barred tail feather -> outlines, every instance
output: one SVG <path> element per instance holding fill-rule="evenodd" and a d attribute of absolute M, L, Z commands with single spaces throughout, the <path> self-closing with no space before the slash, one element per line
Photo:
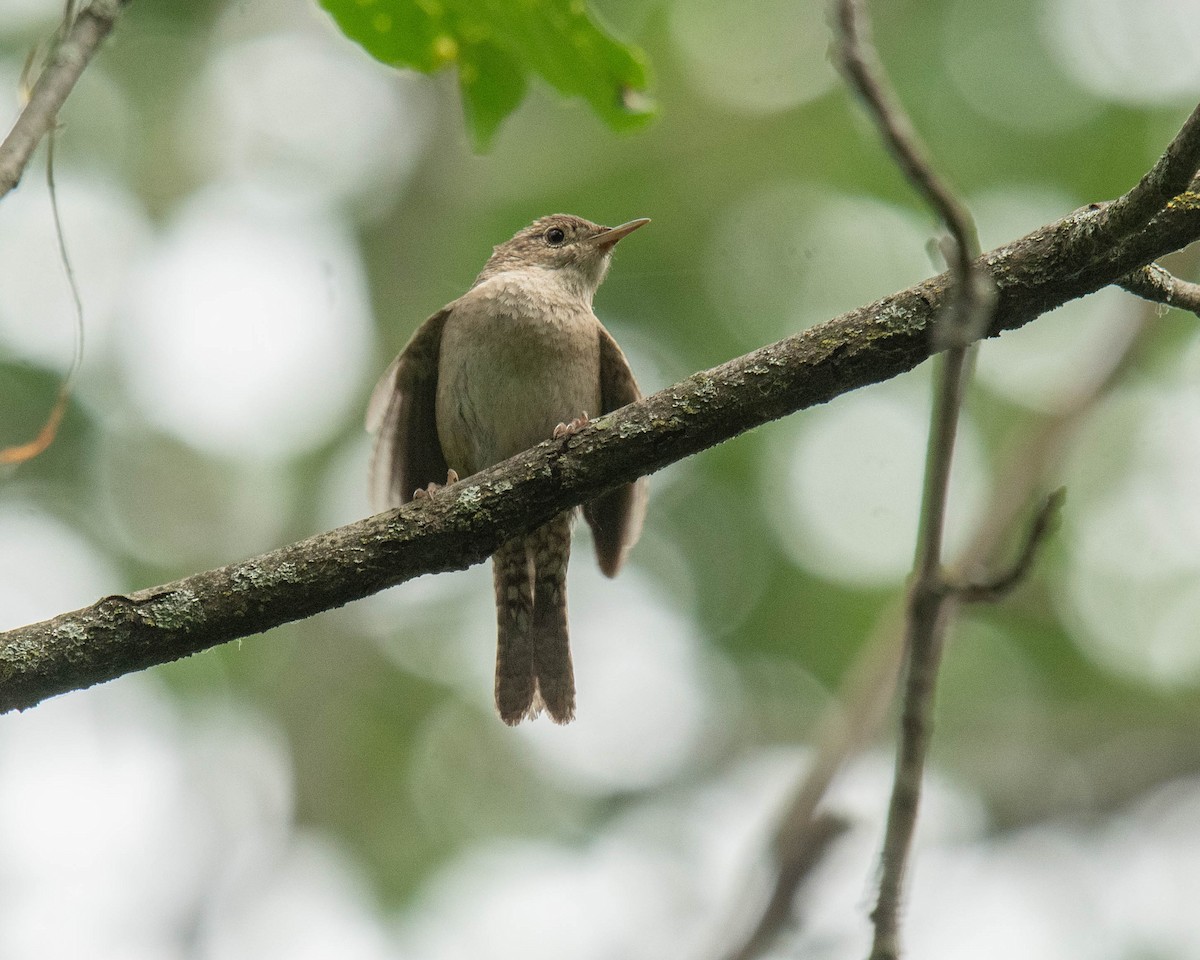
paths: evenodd
<path fill-rule="evenodd" d="M 569 723 L 575 716 L 575 690 L 568 629 L 566 590 L 566 576 L 569 559 L 571 534 L 570 513 L 563 513 L 533 533 L 529 538 L 534 570 L 534 601 L 532 623 L 533 664 L 538 694 L 552 720 L 560 724 Z"/>
<path fill-rule="evenodd" d="M 493 556 L 493 575 L 496 598 L 498 631 L 495 688 L 495 701 L 500 717 L 506 724 L 515 725 L 535 711 L 536 689 L 534 651 L 531 629 L 534 607 L 533 568 L 524 538 L 519 538 L 500 547 Z"/>

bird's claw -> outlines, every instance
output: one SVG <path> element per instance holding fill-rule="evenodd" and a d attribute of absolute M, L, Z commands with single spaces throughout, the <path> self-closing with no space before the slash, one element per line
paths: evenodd
<path fill-rule="evenodd" d="M 449 469 L 447 472 L 447 476 L 445 484 L 440 484 L 432 482 L 425 487 L 416 489 L 413 494 L 413 500 L 419 500 L 430 498 L 446 486 L 452 485 L 459 481 L 459 476 L 455 470 Z"/>
<path fill-rule="evenodd" d="M 590 421 L 588 414 L 584 411 L 581 417 L 575 418 L 569 423 L 559 423 L 555 428 L 553 432 L 553 438 L 558 439 L 575 434 L 588 425 Z"/>

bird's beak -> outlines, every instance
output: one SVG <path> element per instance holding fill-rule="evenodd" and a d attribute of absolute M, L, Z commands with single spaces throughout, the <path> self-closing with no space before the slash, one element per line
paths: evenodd
<path fill-rule="evenodd" d="M 609 229 L 605 232 L 588 239 L 587 243 L 592 244 L 606 251 L 610 249 L 621 239 L 651 221 L 647 218 L 639 218 Z"/>

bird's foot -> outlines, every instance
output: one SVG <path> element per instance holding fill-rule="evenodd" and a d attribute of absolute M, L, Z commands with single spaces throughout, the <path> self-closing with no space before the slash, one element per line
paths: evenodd
<path fill-rule="evenodd" d="M 440 484 L 431 482 L 426 487 L 416 489 L 413 494 L 413 499 L 416 500 L 430 498 L 444 487 L 452 485 L 460 480 L 456 470 L 449 469 L 447 473 L 446 484 Z"/>
<path fill-rule="evenodd" d="M 575 434 L 588 425 L 590 421 L 588 414 L 584 411 L 581 417 L 575 418 L 569 423 L 559 423 L 555 428 L 553 432 L 553 438 L 558 439 Z"/>

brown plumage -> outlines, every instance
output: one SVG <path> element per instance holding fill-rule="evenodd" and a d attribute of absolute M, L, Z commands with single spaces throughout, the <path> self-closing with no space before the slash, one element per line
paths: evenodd
<path fill-rule="evenodd" d="M 555 435 L 556 428 L 575 429 L 585 416 L 605 414 L 641 397 L 623 352 L 591 311 L 592 298 L 608 268 L 613 247 L 624 236 L 648 222 L 640 219 L 612 229 L 563 214 L 541 218 L 496 248 L 470 290 L 425 321 L 381 379 L 372 397 L 366 422 L 376 436 L 371 468 L 372 499 L 377 510 L 408 503 L 416 490 L 444 482 L 449 469 L 465 478 Z M 493 556 L 498 630 L 495 703 L 502 719 L 512 725 L 544 708 L 555 722 L 566 723 L 575 715 L 575 691 L 568 636 L 565 580 L 570 548 L 571 513 L 563 513 L 532 533 L 504 544 Z M 646 505 L 646 480 L 616 488 L 584 506 L 583 513 L 593 532 L 599 565 L 606 575 L 614 576 L 640 533 Z"/>

